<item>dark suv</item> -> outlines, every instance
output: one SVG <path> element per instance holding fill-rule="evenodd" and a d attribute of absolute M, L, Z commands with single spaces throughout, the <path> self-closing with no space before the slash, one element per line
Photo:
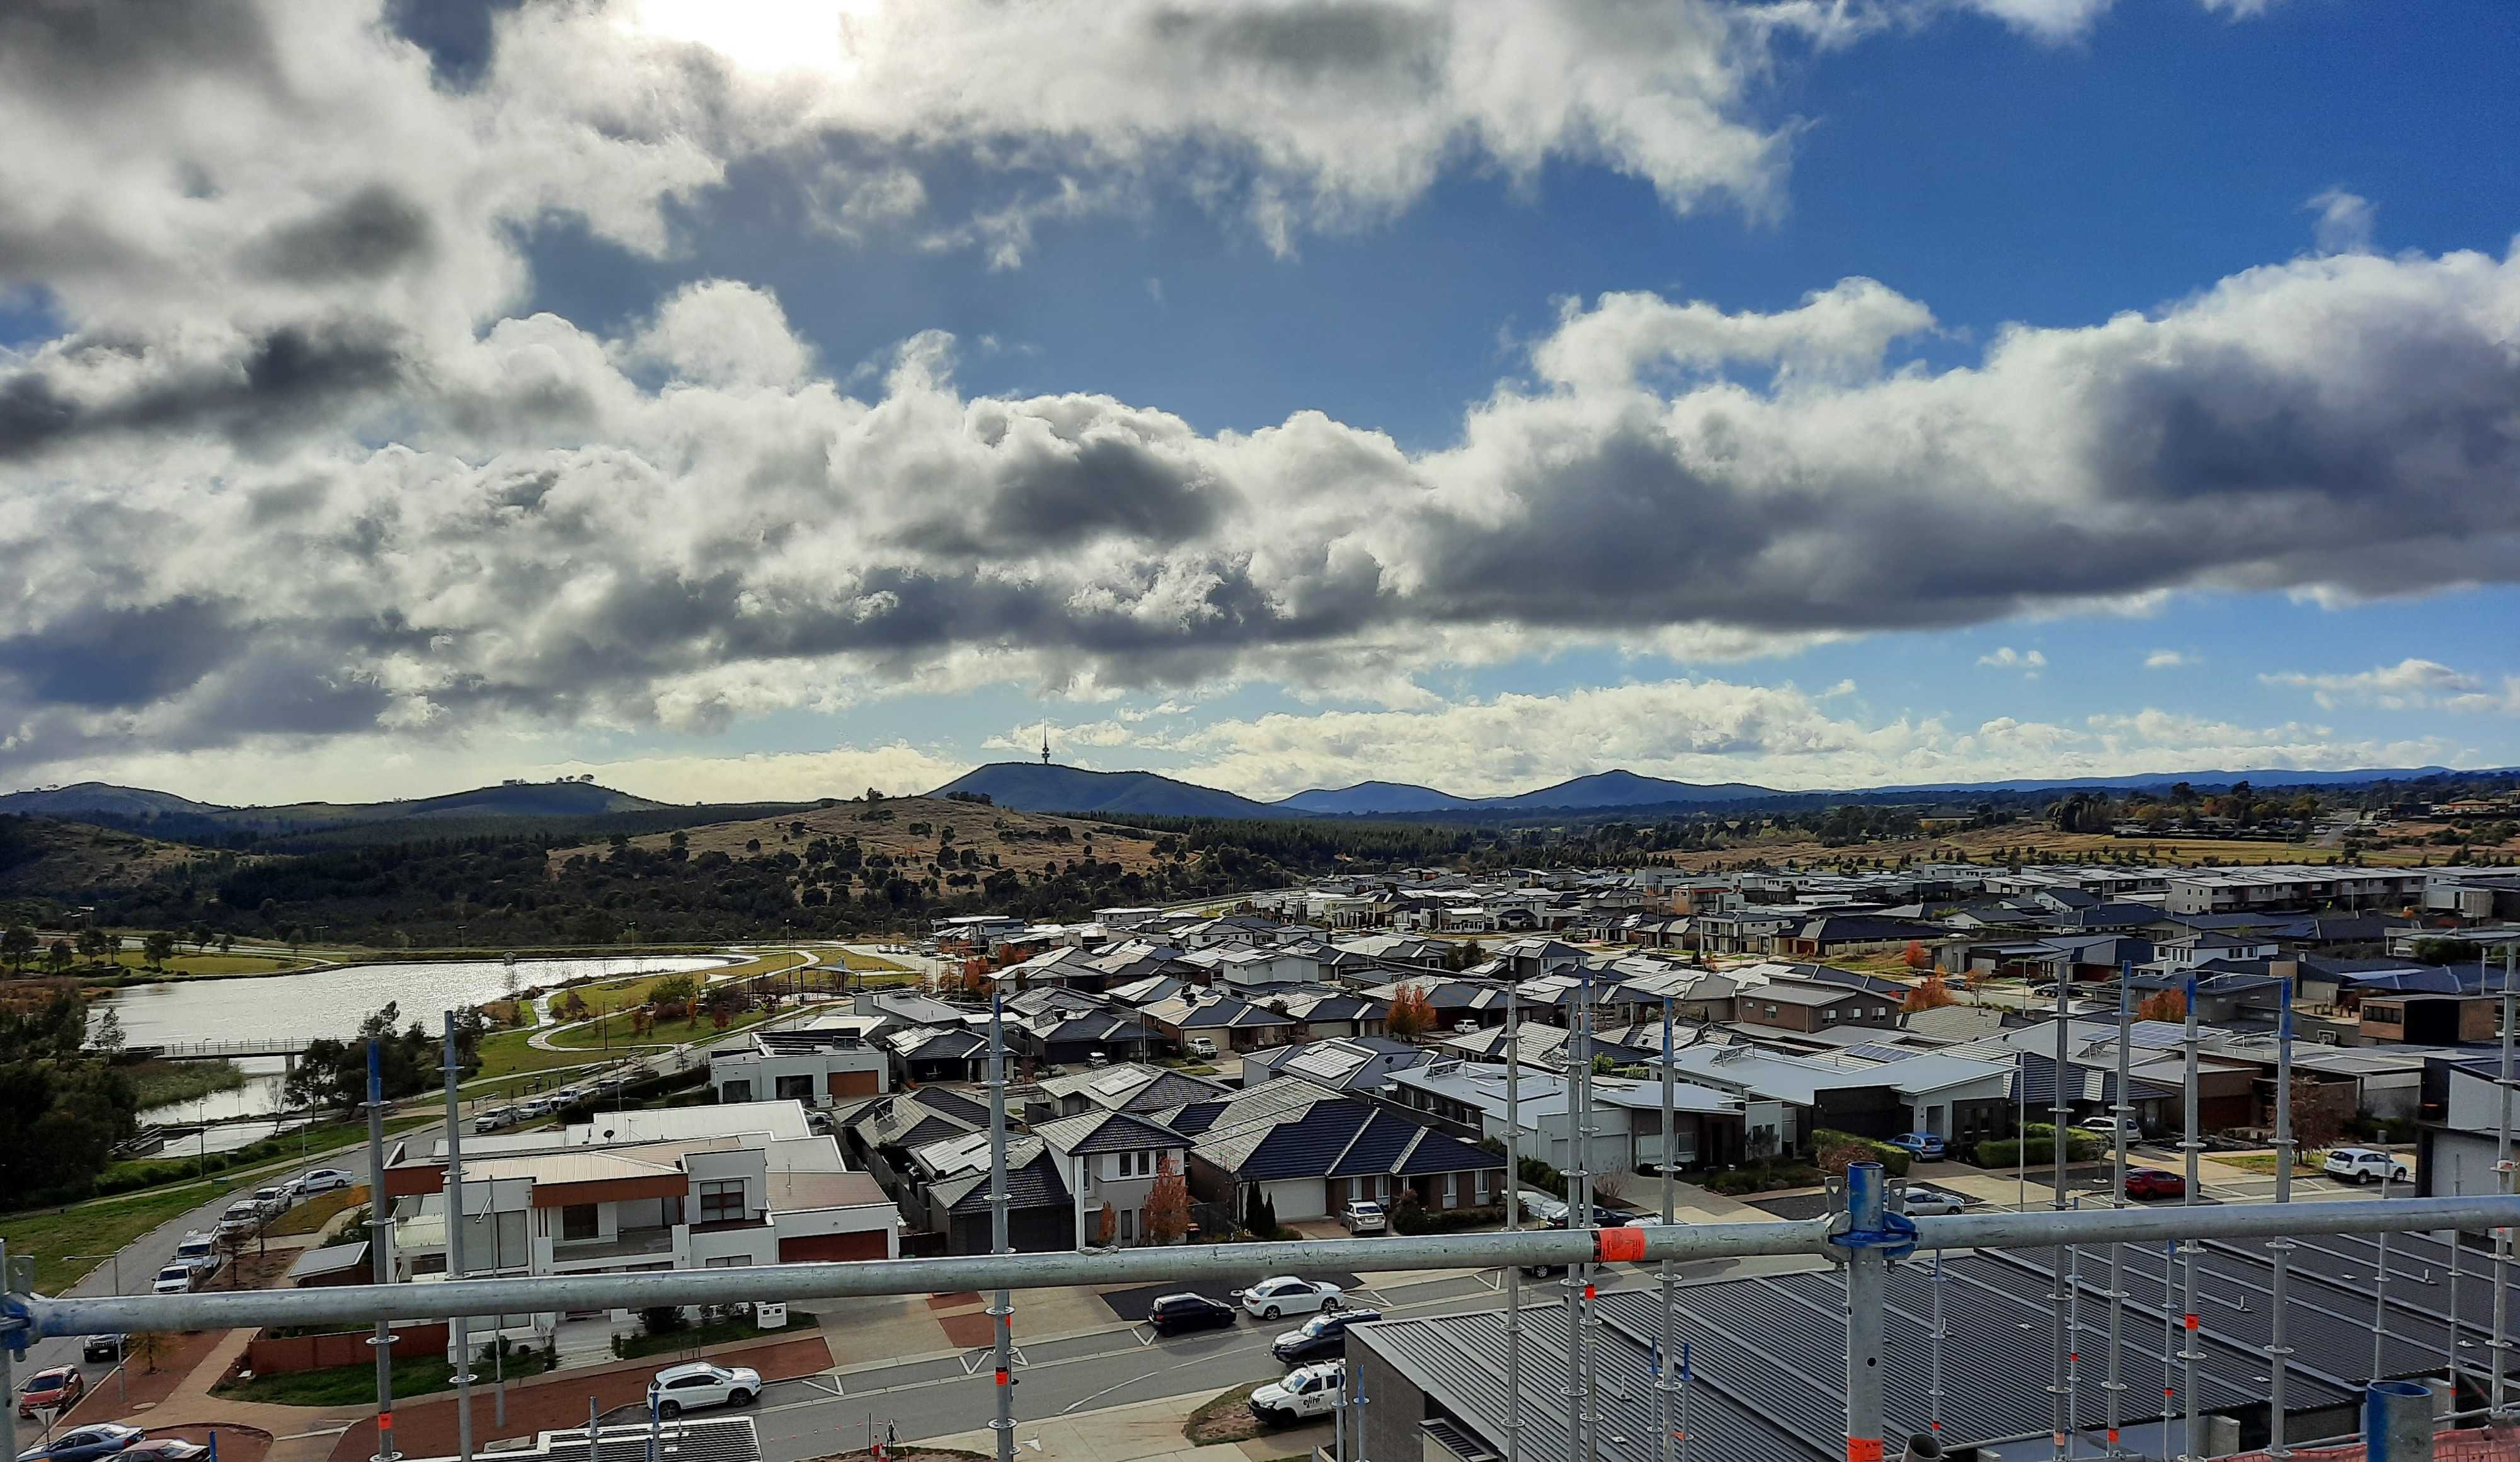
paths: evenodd
<path fill-rule="evenodd" d="M 1324 1358 L 1344 1356 L 1344 1336 L 1351 1326 L 1382 1319 L 1376 1310 L 1346 1310 L 1317 1314 L 1296 1330 L 1279 1336 L 1272 1346 L 1273 1354 L 1282 1362 L 1291 1365 Z"/>
<path fill-rule="evenodd" d="M 1166 1336 L 1204 1329 L 1232 1327 L 1238 1311 L 1233 1306 L 1197 1294 L 1186 1293 L 1160 1297 L 1154 1301 L 1148 1311 L 1148 1322 L 1157 1334 Z"/>

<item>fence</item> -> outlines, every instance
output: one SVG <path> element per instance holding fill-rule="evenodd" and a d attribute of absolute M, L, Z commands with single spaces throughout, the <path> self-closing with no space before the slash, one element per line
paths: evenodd
<path fill-rule="evenodd" d="M 246 1366 L 256 1374 L 286 1373 L 368 1363 L 373 1359 L 372 1332 L 361 1330 L 288 1337 L 257 1336 L 248 1346 Z M 444 1353 L 451 1329 L 444 1321 L 394 1326 L 398 1353 L 406 1357 Z"/>

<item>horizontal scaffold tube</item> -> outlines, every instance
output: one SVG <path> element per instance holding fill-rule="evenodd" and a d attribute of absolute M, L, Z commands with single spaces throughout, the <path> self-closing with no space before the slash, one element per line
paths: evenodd
<path fill-rule="evenodd" d="M 413 1284 L 118 1297 L 11 1298 L 36 1336 L 81 1335 L 627 1308 L 1145 1282 L 1242 1284 L 1280 1272 L 1355 1272 L 1563 1264 L 1598 1259 L 1649 1261 L 1830 1254 L 1828 1218 L 1811 1220 L 1164 1247 L 1113 1251 L 786 1264 L 754 1267 L 477 1279 Z M 2520 1197 L 2484 1196 L 2405 1201 L 1953 1215 L 1915 1219 L 1920 1249 L 2031 1248 L 2195 1237 L 2236 1238 L 2388 1231 L 2484 1230 L 2520 1223 Z"/>

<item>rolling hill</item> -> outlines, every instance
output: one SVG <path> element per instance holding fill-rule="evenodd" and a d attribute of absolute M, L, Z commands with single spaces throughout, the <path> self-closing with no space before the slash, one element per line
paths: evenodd
<path fill-rule="evenodd" d="M 1089 820 L 1045 815 L 976 802 L 934 796 L 887 799 L 878 803 L 846 801 L 801 808 L 773 817 L 716 823 L 690 829 L 684 836 L 691 857 L 717 850 L 737 859 L 788 849 L 800 852 L 817 839 L 855 839 L 866 856 L 882 853 L 900 864 L 918 867 L 935 858 L 941 834 L 950 831 L 952 847 L 973 849 L 996 867 L 1032 869 L 1051 861 L 1069 862 L 1090 848 L 1097 861 L 1120 864 L 1125 871 L 1146 871 L 1157 862 L 1152 835 Z M 600 859 L 608 849 L 601 843 L 553 849 L 548 860 L 556 868 L 577 854 Z M 659 852 L 670 845 L 671 834 L 660 832 L 631 838 L 632 845 Z"/>
<path fill-rule="evenodd" d="M 1030 762 L 1001 762 L 981 766 L 927 795 L 938 799 L 957 793 L 985 794 L 998 806 L 1034 811 L 1087 813 L 1110 816 L 1206 816 L 1228 818 L 1282 818 L 1302 815 L 1302 809 L 1274 804 L 1143 771 L 1102 772 Z"/>
<path fill-rule="evenodd" d="M 1379 813 L 1453 810 L 1480 805 L 1479 800 L 1462 798 L 1422 786 L 1369 780 L 1339 789 L 1312 789 L 1288 797 L 1272 805 L 1309 815 L 1336 816 Z"/>
<path fill-rule="evenodd" d="M 390 830 L 394 837 L 455 835 L 493 828 L 512 829 L 552 822 L 591 825 L 607 819 L 645 818 L 682 824 L 759 816 L 802 803 L 769 803 L 686 807 L 627 794 L 587 781 L 509 782 L 435 797 L 364 803 L 306 802 L 271 805 L 230 806 L 197 801 L 166 793 L 95 782 L 0 795 L 0 815 L 20 814 L 93 824 L 174 841 L 222 842 L 239 836 L 286 837 L 355 828 Z"/>

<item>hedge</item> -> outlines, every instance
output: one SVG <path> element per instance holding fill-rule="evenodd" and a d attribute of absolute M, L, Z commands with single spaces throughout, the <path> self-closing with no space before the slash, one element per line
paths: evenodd
<path fill-rule="evenodd" d="M 1831 1129 L 1817 1129 L 1810 1135 L 1815 1153 L 1823 1153 L 1835 1148 L 1851 1146 L 1863 1149 L 1872 1160 L 1881 1163 L 1888 1176 L 1903 1177 L 1908 1175 L 1912 1160 L 1912 1154 L 1895 1146 Z"/>
<path fill-rule="evenodd" d="M 2054 1129 L 2052 1124 L 2035 1123 L 2026 1126 L 2024 1138 L 1982 1141 L 1976 1144 L 1974 1160 L 1980 1167 L 2003 1167 L 2024 1164 L 2023 1148 L 2027 1147 L 2026 1163 L 2031 1165 L 2054 1165 Z M 2111 1149 L 2094 1135 L 2068 1127 L 2065 1158 L 2068 1163 L 2096 1161 Z"/>
<path fill-rule="evenodd" d="M 1503 1222 L 1504 1211 L 1501 1205 L 1467 1209 L 1428 1210 L 1420 1205 L 1403 1204 L 1393 1214 L 1393 1226 L 1399 1234 L 1422 1234 L 1455 1232 Z"/>

